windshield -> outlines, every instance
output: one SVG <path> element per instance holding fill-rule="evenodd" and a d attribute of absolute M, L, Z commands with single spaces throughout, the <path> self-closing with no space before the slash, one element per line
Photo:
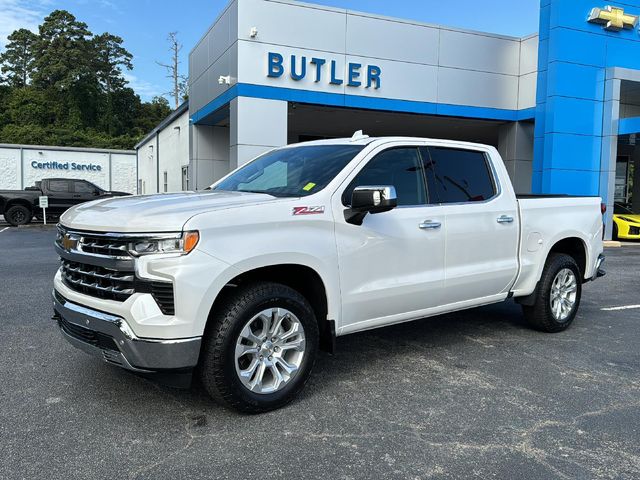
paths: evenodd
<path fill-rule="evenodd" d="M 313 194 L 323 189 L 365 146 L 359 145 L 317 145 L 315 146 L 302 146 L 275 150 L 265 154 L 243 167 L 211 188 L 217 191 L 230 191 L 263 193 L 278 197 L 301 197 Z"/>

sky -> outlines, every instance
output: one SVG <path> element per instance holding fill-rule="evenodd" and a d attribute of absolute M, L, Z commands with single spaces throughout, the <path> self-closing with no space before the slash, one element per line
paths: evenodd
<path fill-rule="evenodd" d="M 37 26 L 47 14 L 56 9 L 65 9 L 87 24 L 94 34 L 107 32 L 121 36 L 124 40 L 124 45 L 133 55 L 134 70 L 125 73 L 130 85 L 145 101 L 170 91 L 170 81 L 165 77 L 166 73 L 155 61 L 168 63 L 169 55 L 166 37 L 169 32 L 177 31 L 179 40 L 183 44 L 181 74 L 187 74 L 188 53 L 213 22 L 228 0 L 184 0 L 180 2 L 165 0 L 0 0 L 0 52 L 5 47 L 7 35 L 19 27 L 37 31 Z M 312 0 L 313 3 L 462 28 L 515 36 L 524 36 L 538 31 L 539 0 L 346 0 Z"/>

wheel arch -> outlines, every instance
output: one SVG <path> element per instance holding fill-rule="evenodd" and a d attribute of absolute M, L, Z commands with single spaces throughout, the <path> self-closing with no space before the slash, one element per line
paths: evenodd
<path fill-rule="evenodd" d="M 549 251 L 545 260 L 545 264 L 552 253 L 562 253 L 571 256 L 576 262 L 579 268 L 582 280 L 584 281 L 587 270 L 588 260 L 588 249 L 585 241 L 581 238 L 573 236 L 575 237 L 566 237 L 556 242 Z"/>
<path fill-rule="evenodd" d="M 18 199 L 7 199 L 4 205 L 3 212 L 14 206 L 23 206 L 27 208 L 32 215 L 34 212 L 33 206 L 28 200 L 18 198 Z"/>
<path fill-rule="evenodd" d="M 589 257 L 589 250 L 587 246 L 587 242 L 579 235 L 568 235 L 556 240 L 548 250 L 537 272 L 535 287 L 531 294 L 515 298 L 518 303 L 526 306 L 530 306 L 534 304 L 538 291 L 542 276 L 550 256 L 555 253 L 562 253 L 571 256 L 576 262 L 578 266 L 581 278 L 583 283 L 587 280 L 585 278 L 587 271 L 587 267 L 591 261 Z"/>
<path fill-rule="evenodd" d="M 318 322 L 320 337 L 320 349 L 332 353 L 335 349 L 335 319 L 329 317 L 330 308 L 329 299 L 326 283 L 319 272 L 313 267 L 300 263 L 276 263 L 254 267 L 243 271 L 235 270 L 235 275 L 226 282 L 216 295 L 210 309 L 205 328 L 205 334 L 210 325 L 212 313 L 223 304 L 226 300 L 239 286 L 258 281 L 266 281 L 280 283 L 295 290 L 305 297 L 312 307 Z"/>

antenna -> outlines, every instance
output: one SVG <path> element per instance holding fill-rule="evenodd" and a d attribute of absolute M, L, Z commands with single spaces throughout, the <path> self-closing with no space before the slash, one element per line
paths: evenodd
<path fill-rule="evenodd" d="M 355 132 L 351 138 L 351 141 L 355 141 L 364 139 L 369 138 L 369 136 L 364 134 L 363 131 L 364 130 L 359 130 Z"/>

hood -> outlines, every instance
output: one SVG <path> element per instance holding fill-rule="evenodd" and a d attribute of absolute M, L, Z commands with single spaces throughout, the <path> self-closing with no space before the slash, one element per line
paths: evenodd
<path fill-rule="evenodd" d="M 68 210 L 61 216 L 60 223 L 67 227 L 82 230 L 109 232 L 157 232 L 180 231 L 189 218 L 198 214 L 218 209 L 224 209 L 275 201 L 276 198 L 265 194 L 234 192 L 223 192 L 203 191 L 201 192 L 185 192 L 169 194 L 118 197 L 102 199 L 78 205 Z"/>
<path fill-rule="evenodd" d="M 626 218 L 633 221 L 633 223 L 635 223 L 640 224 L 640 214 L 615 214 L 614 217 L 616 217 L 622 220 L 622 218 Z"/>

